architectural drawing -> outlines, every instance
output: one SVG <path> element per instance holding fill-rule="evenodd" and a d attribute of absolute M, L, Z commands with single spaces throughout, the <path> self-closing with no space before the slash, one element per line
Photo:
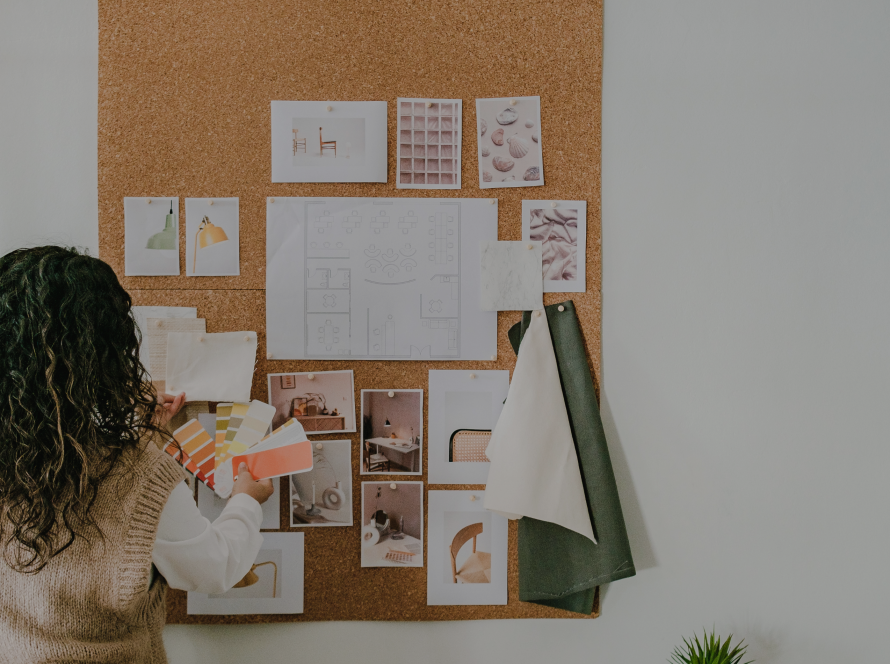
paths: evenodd
<path fill-rule="evenodd" d="M 497 238 L 497 206 L 488 199 L 427 199 L 286 198 L 267 203 L 267 350 L 272 359 L 491 359 L 496 351 L 496 314 L 481 311 L 479 304 L 479 243 Z"/>

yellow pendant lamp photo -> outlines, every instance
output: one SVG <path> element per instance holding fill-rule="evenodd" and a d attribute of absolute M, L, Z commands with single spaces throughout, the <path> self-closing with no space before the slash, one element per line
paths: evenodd
<path fill-rule="evenodd" d="M 229 240 L 223 228 L 214 225 L 205 214 L 202 220 L 196 235 L 192 269 L 192 274 L 195 274 L 198 249 L 203 249 L 214 244 Z"/>
<path fill-rule="evenodd" d="M 273 586 L 273 592 L 272 597 L 275 598 L 277 589 L 277 564 L 273 561 L 268 561 L 258 564 L 254 564 L 245 576 L 232 587 L 235 588 L 242 588 L 251 586 L 255 584 L 259 581 L 259 577 L 255 572 L 256 569 L 264 565 L 272 565 L 274 569 Z"/>

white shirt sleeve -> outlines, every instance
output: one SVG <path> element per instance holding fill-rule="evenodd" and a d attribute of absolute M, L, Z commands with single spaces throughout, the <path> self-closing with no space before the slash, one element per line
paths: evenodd
<path fill-rule="evenodd" d="M 153 552 L 153 564 L 172 588 L 211 594 L 226 592 L 248 572 L 260 549 L 263 539 L 259 531 L 262 520 L 262 512 L 259 502 L 244 493 L 231 498 L 219 517 L 212 523 L 200 513 L 190 489 L 185 483 L 180 483 L 171 493 L 161 515 Z"/>

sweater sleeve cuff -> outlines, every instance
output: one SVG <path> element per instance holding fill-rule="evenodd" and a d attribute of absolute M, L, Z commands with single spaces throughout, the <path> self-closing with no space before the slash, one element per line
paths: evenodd
<path fill-rule="evenodd" d="M 263 519 L 262 507 L 258 501 L 249 495 L 244 493 L 240 493 L 230 498 L 226 506 L 223 511 L 224 515 L 230 508 L 235 509 L 241 508 L 248 512 L 255 525 L 259 529 L 262 523 Z"/>

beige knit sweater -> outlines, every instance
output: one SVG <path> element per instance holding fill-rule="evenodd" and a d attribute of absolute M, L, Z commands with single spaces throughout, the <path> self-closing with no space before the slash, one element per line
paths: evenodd
<path fill-rule="evenodd" d="M 101 486 L 91 512 L 104 535 L 87 542 L 79 538 L 67 549 L 52 559 L 42 571 L 32 575 L 17 573 L 0 560 L 0 664 L 17 664 L 49 662 L 134 663 L 165 663 L 166 659 L 161 634 L 165 619 L 166 582 L 159 575 L 148 588 L 153 548 L 161 512 L 173 488 L 184 479 L 183 471 L 174 460 L 150 443 L 141 453 L 132 452 L 130 458 L 138 456 L 133 474 L 128 474 L 124 457 Z"/>

